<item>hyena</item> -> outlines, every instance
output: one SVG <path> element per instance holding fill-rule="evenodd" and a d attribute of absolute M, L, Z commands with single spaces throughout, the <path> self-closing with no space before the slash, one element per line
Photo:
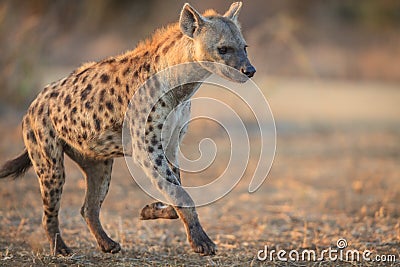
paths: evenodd
<path fill-rule="evenodd" d="M 236 1 L 223 16 L 210 9 L 202 15 L 187 3 L 181 11 L 179 21 L 155 32 L 151 38 L 138 44 L 135 49 L 118 56 L 107 58 L 101 61 L 84 64 L 65 78 L 46 86 L 32 103 L 22 121 L 22 129 L 25 149 L 21 155 L 5 163 L 0 172 L 0 178 L 11 176 L 16 177 L 24 174 L 32 165 L 38 177 L 44 210 L 42 223 L 53 254 L 68 255 L 72 252 L 62 239 L 59 227 L 58 215 L 65 176 L 63 163 L 65 154 L 77 163 L 85 176 L 86 184 L 86 194 L 81 213 L 102 251 L 113 253 L 120 251 L 120 245 L 106 234 L 99 219 L 100 208 L 108 190 L 112 172 L 113 158 L 124 156 L 122 137 L 123 122 L 129 105 L 131 106 L 132 158 L 139 163 L 152 182 L 167 198 L 176 200 L 171 206 L 158 202 L 145 206 L 141 213 L 141 219 L 180 218 L 184 225 L 188 240 L 195 252 L 207 255 L 215 254 L 216 247 L 201 226 L 194 205 L 181 205 L 183 201 L 193 204 L 188 194 L 181 188 L 180 173 L 177 160 L 178 145 L 187 129 L 184 125 L 190 115 L 190 101 L 187 101 L 199 87 L 201 83 L 191 83 L 178 87 L 173 93 L 164 95 L 160 100 L 154 101 L 155 93 L 162 90 L 166 81 L 160 80 L 154 82 L 138 97 L 129 102 L 140 86 L 153 75 L 169 67 L 183 63 L 194 63 L 201 67 L 200 75 L 203 78 L 215 73 L 225 78 L 239 82 L 243 82 L 254 75 L 255 71 L 247 56 L 246 45 L 237 19 L 242 3 Z M 175 145 L 164 149 L 161 142 L 161 130 L 165 126 L 172 132 L 181 129 Z M 207 62 L 220 63 L 240 71 L 243 75 L 232 75 L 223 69 L 210 67 Z M 169 113 L 185 101 L 184 105 L 179 106 L 179 116 L 175 121 L 175 125 L 163 125 Z M 175 80 L 194 74 L 189 71 L 176 73 L 164 78 Z M 143 130 L 147 132 L 139 138 L 134 132 Z"/>

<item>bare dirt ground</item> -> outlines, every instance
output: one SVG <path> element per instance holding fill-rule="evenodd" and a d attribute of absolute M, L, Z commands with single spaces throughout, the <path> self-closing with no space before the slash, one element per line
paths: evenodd
<path fill-rule="evenodd" d="M 240 184 L 229 194 L 215 203 L 198 209 L 201 222 L 211 238 L 217 243 L 219 251 L 216 256 L 203 257 L 192 252 L 180 221 L 140 221 L 138 216 L 141 208 L 152 201 L 133 181 L 123 159 L 115 161 L 110 191 L 103 206 L 101 216 L 106 231 L 123 246 L 122 253 L 113 255 L 100 253 L 79 212 L 84 196 L 84 183 L 82 175 L 72 161 L 66 160 L 67 179 L 63 194 L 60 217 L 64 240 L 76 253 L 70 257 L 55 257 L 51 255 L 41 225 L 42 209 L 38 183 L 32 169 L 23 178 L 13 181 L 0 181 L 0 266 L 62 266 L 66 265 L 87 266 L 259 266 L 400 266 L 400 92 L 397 85 L 366 83 L 288 79 L 268 77 L 257 81 L 268 99 L 275 116 L 277 127 L 277 150 L 273 166 L 267 179 L 258 191 L 252 194 L 247 193 L 248 183 L 256 162 L 252 156 L 248 168 Z M 396 262 L 368 262 L 330 261 L 326 258 L 321 261 L 309 262 L 305 261 L 289 262 L 274 260 L 259 261 L 256 254 L 267 245 L 270 250 L 313 250 L 317 253 L 329 248 L 336 249 L 336 241 L 341 238 L 347 239 L 347 249 L 360 251 L 371 250 L 373 259 L 376 255 L 395 255 Z M 0 162 L 18 154 L 23 147 L 19 123 L 22 113 L 8 113 L 0 117 Z M 204 137 L 204 132 L 213 135 L 214 131 L 204 131 L 204 126 L 192 125 L 184 142 L 184 150 L 195 155 L 198 143 L 191 143 Z M 184 184 L 198 184 L 205 176 L 212 177 L 224 167 L 220 160 L 204 174 L 183 174 Z M 218 141 L 224 137 L 215 132 L 214 139 Z M 222 156 L 227 155 L 226 149 L 221 149 Z"/>

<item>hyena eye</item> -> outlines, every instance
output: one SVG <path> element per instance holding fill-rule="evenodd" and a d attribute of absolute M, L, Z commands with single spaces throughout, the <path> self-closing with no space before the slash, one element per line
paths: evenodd
<path fill-rule="evenodd" d="M 224 46 L 220 47 L 218 49 L 219 54 L 221 54 L 222 55 L 227 53 L 228 49 L 228 47 Z"/>

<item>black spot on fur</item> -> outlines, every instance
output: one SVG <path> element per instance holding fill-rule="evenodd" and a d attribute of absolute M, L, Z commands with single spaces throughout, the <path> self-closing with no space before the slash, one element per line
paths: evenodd
<path fill-rule="evenodd" d="M 74 113 L 74 115 L 77 111 L 77 107 L 73 107 L 71 111 L 71 113 Z"/>
<path fill-rule="evenodd" d="M 177 173 L 178 170 L 177 167 L 174 166 L 173 168 L 173 172 L 176 173 Z"/>
<path fill-rule="evenodd" d="M 47 180 L 44 181 L 44 186 L 47 188 L 51 187 L 50 186 L 50 182 Z"/>
<path fill-rule="evenodd" d="M 153 151 L 154 153 L 154 148 L 152 146 L 148 146 L 148 152 L 152 153 Z"/>
<path fill-rule="evenodd" d="M 121 96 L 118 96 L 117 99 L 119 103 L 119 104 L 123 104 L 123 100 Z"/>
<path fill-rule="evenodd" d="M 90 93 L 92 89 L 92 85 L 90 84 L 89 83 L 83 91 L 82 91 L 81 95 L 81 99 L 82 101 L 86 100 L 87 97 Z"/>
<path fill-rule="evenodd" d="M 166 173 L 169 177 L 170 176 L 172 175 L 171 171 L 168 169 L 167 168 Z"/>
<path fill-rule="evenodd" d="M 116 61 L 115 58 L 109 58 L 107 59 L 102 62 L 101 61 L 101 65 L 113 63 Z"/>
<path fill-rule="evenodd" d="M 129 94 L 130 91 L 129 86 L 127 83 L 125 88 L 127 93 Z"/>
<path fill-rule="evenodd" d="M 61 86 L 64 86 L 66 82 L 66 80 L 65 78 L 61 84 Z"/>
<path fill-rule="evenodd" d="M 55 138 L 55 134 L 53 130 L 51 130 L 50 129 L 49 134 L 51 138 Z"/>
<path fill-rule="evenodd" d="M 166 178 L 167 181 L 173 184 L 178 185 L 178 182 L 174 179 L 170 177 L 172 176 L 170 176 Z M 181 206 L 182 206 L 182 204 L 178 205 Z"/>
<path fill-rule="evenodd" d="M 85 103 L 85 108 L 89 110 L 92 109 L 91 103 L 88 101 Z"/>
<path fill-rule="evenodd" d="M 42 114 L 44 109 L 44 105 L 43 104 L 39 107 L 38 114 L 39 115 L 41 115 Z"/>
<path fill-rule="evenodd" d="M 164 47 L 162 50 L 162 53 L 165 54 L 169 51 L 168 50 L 173 46 L 171 44 L 174 44 L 172 43 L 165 46 Z"/>
<path fill-rule="evenodd" d="M 106 104 L 107 109 L 111 111 L 111 113 L 114 109 L 114 105 L 109 101 L 107 101 Z"/>
<path fill-rule="evenodd" d="M 123 72 L 123 76 L 124 76 L 128 75 L 130 71 L 130 67 L 127 67 Z"/>
<path fill-rule="evenodd" d="M 156 146 L 158 143 L 158 139 L 157 141 L 156 136 L 153 136 L 151 140 L 151 144 L 154 146 Z"/>
<path fill-rule="evenodd" d="M 109 76 L 106 74 L 102 74 L 100 77 L 102 83 L 107 83 L 109 80 Z"/>
<path fill-rule="evenodd" d="M 97 119 L 95 119 L 95 127 L 96 131 L 100 131 L 100 121 L 97 117 Z"/>
<path fill-rule="evenodd" d="M 87 68 L 83 70 L 77 74 L 76 75 L 78 79 L 82 74 L 83 74 L 89 70 L 91 68 Z"/>
<path fill-rule="evenodd" d="M 67 134 L 68 132 L 68 130 L 64 125 L 61 129 L 63 133 Z"/>
<path fill-rule="evenodd" d="M 143 68 L 146 72 L 150 72 L 150 65 L 151 64 L 147 63 L 143 65 Z"/>
<path fill-rule="evenodd" d="M 60 94 L 57 92 L 53 92 L 51 93 L 50 94 L 50 98 L 54 98 L 58 96 Z"/>
<path fill-rule="evenodd" d="M 36 138 L 33 131 L 29 131 L 29 133 L 27 135 L 27 139 L 30 140 L 35 144 L 37 143 Z"/>
<path fill-rule="evenodd" d="M 128 58 L 126 57 L 122 59 L 121 58 L 120 63 L 126 63 L 128 60 Z"/>
<path fill-rule="evenodd" d="M 104 98 L 106 91 L 104 88 L 102 91 L 101 89 L 100 96 L 100 102 L 103 102 L 104 100 Z"/>
<path fill-rule="evenodd" d="M 120 80 L 117 76 L 115 81 L 116 85 L 121 85 L 121 84 Z"/>
<path fill-rule="evenodd" d="M 152 122 L 152 117 L 149 115 L 147 118 L 147 122 Z"/>

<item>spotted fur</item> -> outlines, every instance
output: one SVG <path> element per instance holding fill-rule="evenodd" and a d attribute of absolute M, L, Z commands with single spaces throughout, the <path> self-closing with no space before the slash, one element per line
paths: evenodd
<path fill-rule="evenodd" d="M 139 87 L 155 73 L 180 63 L 208 61 L 222 63 L 237 69 L 251 77 L 256 71 L 249 61 L 245 50 L 246 44 L 242 36 L 237 18 L 242 3 L 238 2 L 233 4 L 223 16 L 213 11 L 208 11 L 202 15 L 186 3 L 181 12 L 179 22 L 157 31 L 151 38 L 141 43 L 133 50 L 121 55 L 82 65 L 65 78 L 46 86 L 32 103 L 22 121 L 23 137 L 26 149 L 19 157 L 6 163 L 0 171 L 0 177 L 21 175 L 32 165 L 38 177 L 44 210 L 43 225 L 53 253 L 67 255 L 71 252 L 60 235 L 58 216 L 63 185 L 65 181 L 64 164 L 65 153 L 79 165 L 86 178 L 86 198 L 80 211 L 102 251 L 114 253 L 120 251 L 120 245 L 109 238 L 103 229 L 99 219 L 100 208 L 109 188 L 113 159 L 124 155 L 122 140 L 122 127 L 129 102 L 133 97 L 131 118 L 132 144 L 132 158 L 141 164 L 147 175 L 167 198 L 180 197 L 191 198 L 181 188 L 180 174 L 177 159 L 178 145 L 186 131 L 186 127 L 179 133 L 173 132 L 181 128 L 190 115 L 190 102 L 180 106 L 173 121 L 164 124 L 166 118 L 171 111 L 195 92 L 201 84 L 195 83 L 179 87 L 175 92 L 159 100 L 153 101 L 165 81 L 155 80 L 148 90 L 133 98 Z M 153 203 L 145 207 L 141 213 L 141 219 L 179 218 L 183 221 L 189 241 L 195 252 L 206 254 L 215 254 L 216 247 L 201 226 L 194 207 L 184 207 L 178 203 L 173 206 L 168 206 L 162 203 Z M 169 148 L 163 148 L 161 141 L 161 130 L 167 126 L 172 136 L 179 136 L 170 143 Z M 214 70 L 204 65 L 204 76 L 210 75 Z M 187 73 L 177 73 L 175 79 L 179 79 L 181 75 L 191 75 Z M 174 190 L 167 186 L 171 183 L 177 185 Z M 135 134 L 145 129 L 145 135 Z"/>

